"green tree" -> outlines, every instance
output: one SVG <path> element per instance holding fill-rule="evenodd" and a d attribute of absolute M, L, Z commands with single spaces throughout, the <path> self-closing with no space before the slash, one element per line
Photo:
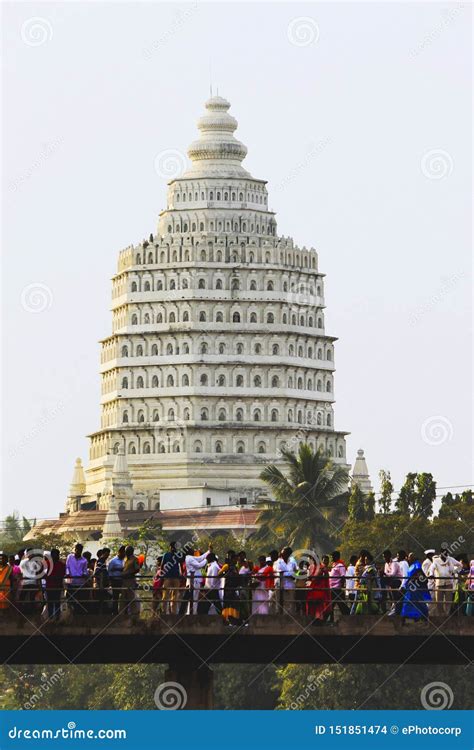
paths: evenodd
<path fill-rule="evenodd" d="M 387 514 L 391 512 L 392 506 L 392 496 L 394 489 L 391 479 L 390 472 L 383 469 L 379 471 L 380 489 L 379 508 L 381 513 Z"/>
<path fill-rule="evenodd" d="M 415 510 L 416 504 L 416 485 L 417 473 L 411 472 L 406 475 L 405 482 L 401 488 L 396 503 L 396 509 L 398 513 L 408 516 Z"/>
<path fill-rule="evenodd" d="M 469 490 L 464 490 L 461 495 L 461 503 L 467 507 L 472 507 L 474 504 L 473 492 L 470 488 Z"/>
<path fill-rule="evenodd" d="M 436 483 L 433 479 L 433 474 L 424 472 L 417 474 L 416 483 L 416 489 L 415 506 L 413 510 L 414 514 L 419 515 L 423 515 L 428 518 L 433 515 L 433 505 L 436 498 Z"/>
<path fill-rule="evenodd" d="M 275 529 L 282 528 L 284 537 L 291 546 L 298 548 L 313 549 L 322 552 L 334 547 L 337 542 L 340 526 L 347 516 L 348 488 L 348 474 L 346 469 L 332 462 L 330 458 L 321 451 L 314 452 L 309 444 L 302 443 L 297 454 L 287 451 L 281 451 L 287 470 L 287 475 L 274 465 L 267 466 L 259 476 L 269 487 L 275 499 L 260 512 L 257 521 L 260 526 L 258 538 L 267 538 L 275 535 Z"/>
<path fill-rule="evenodd" d="M 369 492 L 365 498 L 365 516 L 366 520 L 371 521 L 375 518 L 375 495 L 373 492 Z"/>
<path fill-rule="evenodd" d="M 147 563 L 147 558 L 151 550 L 157 547 L 161 549 L 166 549 L 168 542 L 166 534 L 162 530 L 161 524 L 153 517 L 145 520 L 138 528 L 130 532 L 126 538 L 121 537 L 113 540 L 107 545 L 114 551 L 122 545 L 130 545 L 139 548 L 145 557 L 144 565 L 146 569 L 149 565 L 149 560 Z"/>
<path fill-rule="evenodd" d="M 50 550 L 54 548 L 59 549 L 60 553 L 63 557 L 71 552 L 77 540 L 74 535 L 67 533 L 63 533 L 61 534 L 53 532 L 54 533 L 43 534 L 39 533 L 32 540 L 28 542 L 28 546 L 43 550 Z"/>
<path fill-rule="evenodd" d="M 258 710 L 273 710 L 276 706 L 279 695 L 278 684 L 276 678 L 277 668 L 272 664 L 267 665 L 253 664 L 237 664 L 231 665 L 219 664 L 214 666 L 214 709 L 219 710 L 253 709 Z"/>
<path fill-rule="evenodd" d="M 458 514 L 457 506 L 459 502 L 459 495 L 454 497 L 452 493 L 448 491 L 441 499 L 441 505 L 438 514 L 439 518 L 445 518 L 458 519 L 459 515 Z"/>
<path fill-rule="evenodd" d="M 322 710 L 353 709 L 405 709 L 422 708 L 421 693 L 427 683 L 440 681 L 448 684 L 454 695 L 453 709 L 468 709 L 473 707 L 473 696 L 464 666 L 442 665 L 403 665 L 397 668 L 389 664 L 350 664 L 346 665 L 288 665 L 277 670 L 277 678 L 281 688 L 278 708 L 303 710 L 314 709 Z"/>
<path fill-rule="evenodd" d="M 2 523 L 2 529 L 0 535 L 0 543 L 3 548 L 12 551 L 19 549 L 22 545 L 24 536 L 30 531 L 31 527 L 29 520 L 24 517 L 20 518 L 18 511 L 14 510 L 12 514 L 6 516 Z"/>
<path fill-rule="evenodd" d="M 357 483 L 353 483 L 352 485 L 348 503 L 348 517 L 350 521 L 364 521 L 366 516 L 365 500 L 364 495 L 360 487 Z"/>
<path fill-rule="evenodd" d="M 464 490 L 461 494 L 457 494 L 453 497 L 451 492 L 446 493 L 441 500 L 441 505 L 438 516 L 441 519 L 450 519 L 462 521 L 469 526 L 473 526 L 474 516 L 474 510 L 473 499 L 471 490 Z"/>

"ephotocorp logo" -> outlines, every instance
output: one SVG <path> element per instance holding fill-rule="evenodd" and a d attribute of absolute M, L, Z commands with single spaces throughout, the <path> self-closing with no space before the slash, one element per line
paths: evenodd
<path fill-rule="evenodd" d="M 52 304 L 53 298 L 51 290 L 47 285 L 39 282 L 34 282 L 24 287 L 21 293 L 21 305 L 26 312 L 33 313 L 40 313 L 50 308 Z"/>
<path fill-rule="evenodd" d="M 179 683 L 170 681 L 163 683 L 156 688 L 154 695 L 154 702 L 159 710 L 180 710 L 184 708 L 187 702 L 187 693 L 184 687 Z"/>
<path fill-rule="evenodd" d="M 421 160 L 421 170 L 424 176 L 431 180 L 439 180 L 448 176 L 452 173 L 454 164 L 451 155 L 446 151 L 439 149 L 434 149 L 425 153 Z"/>
<path fill-rule="evenodd" d="M 293 19 L 292 19 L 288 25 L 287 34 L 290 43 L 299 47 L 305 47 L 317 42 L 320 35 L 319 26 L 313 17 L 298 17 Z"/>
<path fill-rule="evenodd" d="M 292 556 L 295 560 L 298 568 L 298 578 L 306 578 L 312 575 L 317 575 L 320 567 L 320 558 L 317 552 L 313 550 L 303 549 L 293 551 Z"/>
<path fill-rule="evenodd" d="M 187 163 L 186 158 L 183 153 L 175 149 L 166 149 L 157 154 L 154 159 L 154 168 L 159 177 L 170 179 L 174 179 L 180 176 L 185 170 Z"/>
<path fill-rule="evenodd" d="M 22 23 L 21 32 L 21 36 L 22 40 L 26 45 L 34 47 L 42 45 L 51 40 L 53 35 L 53 29 L 51 24 L 47 19 L 40 17 L 31 17 Z"/>
<path fill-rule="evenodd" d="M 432 682 L 423 687 L 420 698 L 423 708 L 427 710 L 441 710 L 450 709 L 454 700 L 454 695 L 450 686 L 443 682 Z"/>
<path fill-rule="evenodd" d="M 50 554 L 38 549 L 32 549 L 27 552 L 27 556 L 20 561 L 20 568 L 24 577 L 28 579 L 40 579 L 51 574 L 53 563 Z"/>
<path fill-rule="evenodd" d="M 428 417 L 421 426 L 421 435 L 424 442 L 432 446 L 439 446 L 451 440 L 453 436 L 453 427 L 450 421 L 446 417 L 439 415 Z"/>

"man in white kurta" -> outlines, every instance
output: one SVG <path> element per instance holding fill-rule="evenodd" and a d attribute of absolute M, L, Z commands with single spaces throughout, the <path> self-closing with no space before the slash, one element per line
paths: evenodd
<path fill-rule="evenodd" d="M 454 575 L 457 570 L 461 569 L 463 565 L 448 555 L 447 551 L 443 550 L 440 555 L 434 556 L 429 571 L 429 575 L 434 577 L 434 582 L 435 606 L 432 614 L 445 617 L 449 615 L 454 595 Z"/>
<path fill-rule="evenodd" d="M 291 556 L 292 548 L 286 547 L 281 551 L 280 556 L 274 565 L 274 570 L 277 577 L 275 582 L 282 591 L 283 604 L 282 609 L 289 614 L 294 614 L 295 610 L 295 593 L 296 581 L 297 563 Z"/>
<path fill-rule="evenodd" d="M 185 563 L 187 575 L 187 587 L 191 592 L 192 609 L 189 613 L 197 614 L 199 596 L 203 575 L 202 570 L 206 563 L 206 559 L 211 550 L 206 551 L 203 555 L 195 554 L 194 549 L 191 553 L 186 555 L 185 559 Z"/>
<path fill-rule="evenodd" d="M 435 553 L 435 549 L 429 549 L 424 552 L 426 557 L 422 563 L 422 567 L 423 573 L 427 579 L 427 587 L 431 597 L 431 601 L 427 603 L 428 609 L 430 613 L 433 613 L 434 605 L 434 593 L 435 583 L 434 579 L 430 575 L 430 569 L 433 561 L 433 557 Z"/>

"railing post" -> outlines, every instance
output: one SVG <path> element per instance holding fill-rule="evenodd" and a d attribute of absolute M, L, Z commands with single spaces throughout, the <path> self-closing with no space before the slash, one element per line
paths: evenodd
<path fill-rule="evenodd" d="M 283 614 L 284 610 L 284 594 L 283 583 L 284 579 L 283 576 L 283 572 L 279 572 L 279 583 L 280 581 L 279 590 L 279 606 L 280 614 Z"/>

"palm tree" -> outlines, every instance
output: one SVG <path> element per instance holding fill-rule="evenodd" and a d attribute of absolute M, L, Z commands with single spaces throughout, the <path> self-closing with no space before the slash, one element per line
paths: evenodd
<path fill-rule="evenodd" d="M 308 443 L 300 444 L 298 454 L 282 449 L 282 455 L 288 470 L 287 477 L 276 465 L 268 465 L 259 476 L 269 487 L 275 499 L 260 512 L 257 522 L 260 526 L 258 534 L 261 538 L 275 536 L 275 530 L 279 530 L 278 536 L 284 537 L 293 548 L 314 550 L 320 554 L 332 550 L 337 542 L 340 528 L 347 515 L 348 489 L 349 476 L 346 468 L 333 463 L 331 459 L 320 450 L 315 453 Z"/>

